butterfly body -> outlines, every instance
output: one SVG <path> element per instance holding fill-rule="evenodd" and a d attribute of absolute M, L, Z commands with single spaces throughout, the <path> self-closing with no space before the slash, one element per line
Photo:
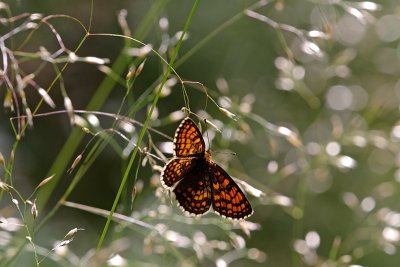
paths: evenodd
<path fill-rule="evenodd" d="M 249 202 L 241 190 L 238 186 L 222 167 L 212 161 L 211 152 L 205 150 L 205 144 L 200 131 L 194 122 L 188 116 L 181 123 L 176 132 L 174 142 L 174 156 L 165 166 L 161 174 L 161 182 L 164 187 L 173 191 L 180 207 L 186 212 L 193 215 L 200 215 L 206 213 L 211 208 L 220 215 L 231 219 L 243 219 L 251 215 L 253 211 Z"/>

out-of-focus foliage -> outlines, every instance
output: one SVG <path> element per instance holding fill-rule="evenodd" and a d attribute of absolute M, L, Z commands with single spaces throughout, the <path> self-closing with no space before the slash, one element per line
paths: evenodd
<path fill-rule="evenodd" d="M 177 46 L 194 1 L 181 0 L 177 1 L 94 1 L 92 10 L 90 1 L 43 1 L 20 0 L 0 2 L 0 97 L 3 107 L 0 118 L 0 266 L 145 266 L 294 266 L 398 266 L 400 234 L 400 115 L 400 4 L 397 0 L 377 1 L 306 0 L 246 1 L 228 0 L 200 1 L 174 66 L 175 70 L 166 81 L 142 143 L 138 144 L 139 136 L 169 62 Z M 242 222 L 233 222 L 210 213 L 202 217 L 188 218 L 175 205 L 176 200 L 160 186 L 159 175 L 164 164 L 172 155 L 172 140 L 175 129 L 187 111 L 202 127 L 207 145 L 212 149 L 214 160 L 228 171 L 245 191 L 255 211 L 253 216 Z M 99 252 L 95 251 L 125 171 L 136 145 L 139 149 L 104 244 Z"/>

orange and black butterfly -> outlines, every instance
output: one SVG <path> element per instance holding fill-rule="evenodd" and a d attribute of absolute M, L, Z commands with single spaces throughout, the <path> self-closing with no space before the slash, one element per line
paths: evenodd
<path fill-rule="evenodd" d="M 218 214 L 226 218 L 239 220 L 250 216 L 253 212 L 251 205 L 239 187 L 224 169 L 212 161 L 210 152 L 205 150 L 205 144 L 201 132 L 193 121 L 187 116 L 181 123 L 176 132 L 174 140 L 173 158 L 165 165 L 161 174 L 161 182 L 164 187 L 172 189 L 176 197 L 179 206 L 186 212 L 193 215 L 199 215 L 209 211 L 211 207 Z"/>

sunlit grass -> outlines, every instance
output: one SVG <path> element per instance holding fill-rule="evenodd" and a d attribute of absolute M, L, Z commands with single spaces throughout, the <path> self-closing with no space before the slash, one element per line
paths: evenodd
<path fill-rule="evenodd" d="M 0 51 L 2 55 L 0 96 L 14 135 L 8 150 L 0 150 L 0 266 L 40 265 L 69 266 L 142 266 L 148 264 L 163 266 L 244 266 L 249 264 L 263 266 L 375 266 L 379 261 L 395 267 L 398 262 L 398 243 L 400 239 L 400 214 L 397 207 L 400 177 L 398 158 L 400 134 L 398 111 L 400 90 L 398 56 L 400 32 L 394 25 L 400 20 L 394 10 L 372 1 L 356 2 L 337 1 L 331 2 L 255 1 L 244 7 L 202 37 L 196 36 L 197 16 L 205 3 L 196 0 L 192 10 L 179 14 L 185 21 L 174 33 L 170 24 L 176 24 L 168 8 L 177 4 L 165 0 L 152 3 L 135 28 L 131 28 L 128 9 L 114 15 L 122 31 L 107 33 L 93 27 L 97 4 L 94 0 L 85 18 L 62 15 L 19 13 L 19 5 L 0 3 L 1 21 Z M 176 200 L 160 184 L 160 171 L 172 156 L 173 131 L 187 114 L 199 122 L 206 144 L 213 152 L 214 160 L 230 173 L 247 195 L 256 213 L 245 221 L 233 222 L 211 213 L 201 217 L 188 217 L 176 207 Z M 243 20 L 262 30 L 277 49 L 269 62 L 262 62 L 276 71 L 256 82 L 217 73 L 207 73 L 216 84 L 187 79 L 180 68 L 197 54 L 206 57 L 207 47 Z M 31 155 L 24 150 L 27 141 L 40 144 L 40 139 L 29 138 L 43 127 L 38 124 L 55 118 L 70 126 L 68 138 L 49 166 L 48 172 L 31 185 L 28 160 Z M 83 109 L 70 85 L 87 77 L 70 75 L 78 68 L 96 69 L 103 78 Z M 100 45 L 108 40 L 123 43 L 116 58 L 83 53 L 82 49 L 94 39 Z M 79 27 L 78 42 L 72 46 L 59 22 Z M 99 176 L 82 197 L 81 191 L 93 172 Z M 236 43 L 264 42 L 259 33 L 252 41 L 235 36 Z M 257 65 L 245 66 L 235 61 L 242 73 L 253 72 Z M 12 133 L 4 134 L 8 127 L 1 125 L 0 139 L 9 140 Z M 191 47 L 180 50 L 192 38 L 198 41 Z M 107 164 L 121 166 L 109 172 Z M 41 40 L 44 29 L 50 39 Z M 108 204 L 92 204 L 104 199 Z M 64 218 L 64 212 L 77 217 Z M 266 51 L 255 51 L 253 55 L 261 55 Z M 42 78 L 51 76 L 47 85 Z M 205 71 L 193 66 L 196 72 Z M 101 190 L 109 186 L 107 194 Z M 62 137 L 50 134 L 56 140 Z"/>

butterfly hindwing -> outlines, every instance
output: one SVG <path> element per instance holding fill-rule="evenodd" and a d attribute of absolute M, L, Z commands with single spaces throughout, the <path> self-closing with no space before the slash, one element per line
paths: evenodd
<path fill-rule="evenodd" d="M 242 191 L 233 179 L 227 174 L 223 168 L 212 162 L 210 165 L 210 176 L 212 183 L 212 204 L 214 211 L 221 215 L 231 219 L 243 219 L 249 216 L 253 213 L 252 207 Z"/>
<path fill-rule="evenodd" d="M 197 166 L 190 171 L 186 175 L 178 184 L 173 191 L 177 200 L 179 205 L 182 209 L 190 214 L 198 215 L 206 212 L 210 209 L 211 205 L 211 189 L 210 180 L 206 171 L 202 164 L 197 164 Z"/>
<path fill-rule="evenodd" d="M 176 132 L 174 140 L 174 156 L 179 157 L 187 157 L 200 156 L 204 155 L 205 149 L 205 144 L 202 136 L 200 131 L 194 122 L 187 116 L 181 123 Z"/>
<path fill-rule="evenodd" d="M 195 160 L 195 158 L 173 158 L 166 164 L 162 171 L 161 176 L 161 182 L 163 186 L 168 188 L 172 186 L 177 182 L 179 181 L 190 171 L 194 164 L 193 165 L 193 160 Z"/>

